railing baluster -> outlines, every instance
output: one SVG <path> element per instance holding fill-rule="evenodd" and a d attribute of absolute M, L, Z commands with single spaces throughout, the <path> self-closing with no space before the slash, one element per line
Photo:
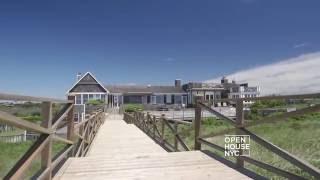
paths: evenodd
<path fill-rule="evenodd" d="M 68 112 L 67 119 L 67 139 L 73 141 L 74 141 L 74 105 L 71 110 Z M 68 100 L 72 101 L 74 104 L 75 100 L 75 96 L 68 96 Z M 70 154 L 71 156 L 74 155 L 75 152 L 71 152 Z"/>
<path fill-rule="evenodd" d="M 244 123 L 243 106 L 243 101 L 241 100 L 237 100 L 236 103 L 236 127 L 237 127 L 236 131 L 236 135 L 240 135 L 244 133 L 238 128 L 241 127 L 242 127 Z M 238 157 L 236 159 L 236 164 L 237 168 L 243 168 L 244 166 L 244 160 Z M 243 155 L 243 151 L 241 148 L 239 151 L 239 155 L 241 156 Z M 241 144 L 240 142 L 239 144 Z"/>
<path fill-rule="evenodd" d="M 177 153 L 178 149 L 178 142 L 177 138 L 178 132 L 178 124 L 176 120 L 174 123 L 174 136 L 175 134 L 174 139 L 174 144 L 175 150 Z"/>
<path fill-rule="evenodd" d="M 197 150 L 201 150 L 201 144 L 198 140 L 199 136 L 200 138 L 201 122 L 201 106 L 199 104 L 201 101 L 202 96 L 195 96 L 194 103 L 195 101 L 195 115 L 194 124 L 195 132 L 194 149 Z"/>
<path fill-rule="evenodd" d="M 50 180 L 52 177 L 51 158 L 52 160 L 52 135 L 49 135 L 48 138 L 49 139 L 47 144 L 44 147 L 41 154 L 41 169 L 45 170 L 46 169 L 48 168 L 48 170 L 46 174 L 45 173 L 44 178 Z M 42 118 L 43 118 L 41 126 L 48 129 L 51 128 L 52 124 L 52 102 L 43 102 L 42 105 Z"/>
<path fill-rule="evenodd" d="M 165 134 L 164 136 L 165 130 L 164 128 L 165 128 L 164 124 L 165 118 L 165 114 L 162 114 L 160 119 L 161 121 L 161 144 L 164 144 L 165 138 Z"/>
<path fill-rule="evenodd" d="M 156 118 L 157 117 L 153 116 L 153 124 L 152 122 L 153 126 L 153 138 L 157 137 L 156 136 Z"/>

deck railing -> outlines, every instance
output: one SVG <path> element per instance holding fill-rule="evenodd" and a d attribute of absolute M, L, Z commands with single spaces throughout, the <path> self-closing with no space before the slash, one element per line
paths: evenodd
<path fill-rule="evenodd" d="M 220 113 L 214 110 L 204 102 L 202 101 L 201 97 L 196 97 L 195 116 L 195 120 L 194 124 L 195 130 L 195 150 L 202 150 L 201 145 L 203 144 L 208 146 L 216 150 L 223 152 L 225 151 L 225 147 L 222 147 L 205 139 L 223 135 L 235 131 L 237 135 L 249 135 L 251 140 L 255 141 L 259 145 L 286 160 L 295 166 L 301 169 L 306 172 L 312 176 L 316 179 L 320 179 L 320 170 L 303 160 L 293 155 L 259 136 L 246 128 L 265 123 L 273 123 L 286 120 L 291 117 L 293 117 L 313 112 L 320 112 L 320 105 L 316 105 L 294 111 L 272 116 L 270 117 L 265 117 L 264 119 L 247 123 L 244 122 L 243 103 L 245 101 L 252 101 L 281 99 L 284 100 L 295 99 L 316 98 L 320 98 L 320 94 L 305 94 L 301 95 L 274 96 L 258 97 L 247 98 L 231 99 L 223 99 L 218 101 L 227 102 L 231 101 L 235 102 L 236 108 L 236 120 L 231 119 Z M 220 119 L 232 125 L 234 128 L 229 129 L 204 135 L 201 134 L 201 110 L 206 110 L 217 116 Z M 252 164 L 267 171 L 271 172 L 283 177 L 290 179 L 305 179 L 302 177 L 297 175 L 260 161 L 259 161 L 248 156 L 237 156 L 236 159 L 235 168 L 244 169 L 244 162 Z M 240 150 L 240 155 L 242 153 Z"/>
<path fill-rule="evenodd" d="M 104 121 L 104 112 L 101 110 L 97 111 L 92 114 L 82 122 L 78 124 L 74 125 L 74 96 L 69 96 L 67 100 L 38 97 L 24 96 L 8 94 L 0 94 L 0 100 L 19 101 L 42 102 L 42 120 L 41 125 L 21 119 L 3 111 L 0 111 L 0 122 L 15 127 L 34 132 L 39 134 L 39 138 L 34 143 L 20 159 L 16 163 L 3 179 L 22 179 L 26 171 L 31 167 L 32 163 L 37 157 L 41 158 L 41 170 L 35 174 L 33 178 L 44 179 L 51 179 L 68 157 L 79 156 L 85 156 L 98 129 Z M 57 141 L 66 144 L 64 148 L 53 158 L 52 147 L 53 141 Z M 53 103 L 64 104 L 63 108 L 53 117 Z M 66 137 L 60 136 L 56 134 L 57 130 L 66 126 Z"/>
<path fill-rule="evenodd" d="M 134 124 L 153 139 L 160 145 L 165 149 L 170 152 L 177 151 L 181 151 L 181 149 L 184 151 L 189 151 L 190 149 L 181 137 L 178 131 L 178 125 L 185 124 L 192 124 L 184 121 L 168 119 L 163 115 L 160 118 L 150 114 L 151 113 L 136 112 L 132 113 L 132 114 L 124 112 L 124 120 L 128 123 L 132 123 Z M 169 142 L 166 138 L 166 134 L 165 129 L 167 126 L 168 131 L 175 137 L 173 138 L 174 142 Z M 179 144 L 181 147 L 181 148 L 179 148 Z"/>
<path fill-rule="evenodd" d="M 293 165 L 308 173 L 316 179 L 320 179 L 320 170 L 305 161 L 298 158 L 286 151 L 259 136 L 246 128 L 266 123 L 273 123 L 286 120 L 291 117 L 297 116 L 320 111 L 320 105 L 314 105 L 306 108 L 269 117 L 256 121 L 245 123 L 244 118 L 244 101 L 251 101 L 268 100 L 281 99 L 285 100 L 294 99 L 320 98 L 320 94 L 304 94 L 302 95 L 272 96 L 232 99 L 219 99 L 219 102 L 232 102 L 236 107 L 236 116 L 235 120 L 220 113 L 220 112 L 213 110 L 210 105 L 214 102 L 207 102 L 203 101 L 201 96 L 197 96 L 195 99 L 195 118 L 193 122 L 194 130 L 194 150 L 204 150 L 201 145 L 205 145 L 219 151 L 224 152 L 226 148 L 208 141 L 207 138 L 210 138 L 223 135 L 235 131 L 237 135 L 249 135 L 251 139 L 261 146 L 291 163 Z M 163 115 L 160 118 L 148 113 L 138 112 L 128 113 L 124 112 L 124 120 L 128 123 L 133 123 L 168 151 L 189 151 L 190 149 L 180 136 L 177 128 L 179 124 L 184 124 L 188 122 L 183 121 L 168 119 Z M 303 179 L 305 178 L 292 173 L 244 155 L 243 155 L 241 150 L 240 155 L 236 157 L 236 164 L 228 160 L 224 157 L 222 157 L 230 166 L 240 170 L 242 172 L 253 172 L 245 168 L 244 163 L 246 162 L 268 171 L 289 179 Z M 207 134 L 202 134 L 201 129 L 202 111 L 205 110 L 213 114 L 218 118 L 232 125 L 234 127 L 218 132 L 211 132 Z M 164 127 L 166 126 L 169 128 L 169 132 L 173 134 L 174 138 L 174 142 L 172 145 L 165 137 Z M 212 151 L 209 152 L 217 157 L 221 157 Z M 182 148 L 178 148 L 178 144 L 180 144 Z M 260 177 L 262 176 L 257 176 L 253 175 L 253 177 Z"/>

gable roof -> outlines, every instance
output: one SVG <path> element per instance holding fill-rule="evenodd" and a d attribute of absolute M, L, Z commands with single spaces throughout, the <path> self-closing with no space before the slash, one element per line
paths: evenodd
<path fill-rule="evenodd" d="M 105 85 L 106 88 L 112 93 L 121 93 L 125 94 L 138 93 L 152 94 L 153 93 L 186 93 L 181 87 L 169 86 L 156 86 L 138 85 Z"/>
<path fill-rule="evenodd" d="M 98 85 L 103 91 L 108 92 L 109 92 L 108 89 L 105 88 L 95 77 L 92 73 L 88 72 L 87 72 L 67 91 L 67 93 L 71 93 L 71 91 L 75 88 L 76 88 L 77 85 L 81 85 L 89 87 L 86 89 L 93 89 L 93 87 Z M 88 92 L 90 91 L 85 91 Z"/>

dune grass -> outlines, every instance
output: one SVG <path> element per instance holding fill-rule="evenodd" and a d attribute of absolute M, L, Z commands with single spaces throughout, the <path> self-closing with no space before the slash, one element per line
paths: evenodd
<path fill-rule="evenodd" d="M 14 165 L 28 149 L 32 144 L 34 142 L 30 141 L 26 141 L 28 142 L 18 143 L 8 143 L 0 142 L 0 179 L 2 179 L 6 174 Z M 30 169 L 26 172 L 25 177 L 27 179 L 28 179 L 34 175 L 40 168 L 40 159 L 38 156 L 34 162 L 33 160 L 33 162 Z M 57 154 L 58 152 L 62 150 L 65 146 L 63 143 L 59 143 L 55 142 L 53 144 L 52 152 L 53 150 L 53 155 Z"/>
<path fill-rule="evenodd" d="M 264 124 L 248 128 L 252 132 L 301 159 L 302 159 L 320 169 L 320 113 L 313 113 L 303 116 L 289 119 L 286 121 L 270 124 Z M 312 177 L 298 168 L 290 164 L 290 163 L 259 145 L 252 140 L 250 144 L 251 157 L 258 160 L 282 169 L 304 177 L 308 179 L 312 179 Z M 201 131 L 203 135 L 220 131 L 227 128 L 232 128 L 232 126 L 224 122 L 224 121 L 213 118 L 207 118 L 202 121 L 202 129 Z M 194 145 L 194 129 L 192 125 L 189 126 L 185 125 L 179 125 L 178 132 L 188 146 L 193 149 Z M 285 179 L 283 178 L 252 165 L 246 163 L 245 167 L 259 174 L 272 179 Z M 224 136 L 217 136 L 219 137 L 209 138 L 208 140 L 223 147 L 224 147 Z M 165 130 L 165 136 L 168 142 L 173 143 L 174 136 L 167 127 Z M 217 152 L 210 148 L 203 145 L 203 149 L 207 149 L 212 151 Z M 217 154 L 224 156 L 223 152 Z M 236 160 L 233 158 L 227 158 L 230 160 Z M 236 134 L 232 132 L 228 134 Z"/>

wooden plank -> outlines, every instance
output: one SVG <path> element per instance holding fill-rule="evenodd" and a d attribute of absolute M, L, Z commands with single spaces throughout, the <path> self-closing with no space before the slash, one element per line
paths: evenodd
<path fill-rule="evenodd" d="M 320 170 L 315 167 L 307 162 L 298 158 L 286 151 L 282 149 L 267 141 L 253 133 L 248 130 L 244 128 L 240 128 L 242 131 L 248 135 L 250 135 L 251 140 L 252 139 L 259 144 L 278 155 L 279 156 L 285 159 L 294 165 L 302 169 L 311 175 L 312 175 L 317 178 L 315 179 L 320 179 Z"/>
<path fill-rule="evenodd" d="M 74 142 L 66 139 L 58 136 L 59 135 L 53 135 L 52 138 L 54 140 L 68 144 L 72 145 L 73 143 L 74 145 Z"/>
<path fill-rule="evenodd" d="M 226 121 L 227 122 L 233 124 L 231 125 L 236 125 L 236 122 L 230 118 L 224 115 L 217 111 L 216 111 L 210 107 L 209 107 L 203 103 L 201 102 L 200 101 L 199 105 L 206 110 L 215 115 L 219 118 Z"/>
<path fill-rule="evenodd" d="M 126 179 L 185 179 L 189 180 L 198 179 L 249 179 L 248 177 L 236 171 L 198 151 L 191 151 L 187 152 L 151 154 L 146 153 L 145 155 L 137 154 L 138 155 L 128 154 L 123 156 L 107 157 L 96 157 L 76 158 L 70 159 L 68 166 L 62 174 L 56 178 L 63 179 Z"/>
<path fill-rule="evenodd" d="M 253 159 L 249 157 L 245 156 L 241 156 L 240 158 L 245 161 L 252 164 L 264 169 L 271 172 L 286 178 L 291 179 L 302 180 L 306 178 L 301 177 L 289 172 L 283 170 L 267 164 Z"/>
<path fill-rule="evenodd" d="M 238 100 L 237 102 L 236 100 L 236 126 L 238 127 L 242 127 L 244 124 L 244 119 L 243 106 L 243 102 L 242 100 Z M 244 166 L 244 160 L 240 158 L 237 157 L 236 160 L 236 164 L 237 168 L 243 168 Z M 236 131 L 236 135 L 241 135 L 243 134 L 241 130 L 237 129 Z M 239 151 L 239 155 L 242 156 L 243 152 L 243 151 L 241 148 Z M 240 144 L 242 143 L 237 143 Z"/>
<path fill-rule="evenodd" d="M 67 115 L 69 111 L 73 108 L 73 104 L 71 103 L 69 103 L 65 105 L 58 114 L 52 121 L 53 122 L 52 129 L 57 129 L 57 128 L 60 123 Z"/>
<path fill-rule="evenodd" d="M 72 107 L 72 109 L 68 112 L 67 119 L 67 139 L 73 141 L 74 137 L 73 138 L 74 134 L 74 107 Z M 75 100 L 75 96 L 68 96 L 68 100 L 71 101 L 72 101 L 73 104 Z"/>
<path fill-rule="evenodd" d="M 245 124 L 244 124 L 241 126 L 246 128 L 262 124 L 271 123 L 275 123 L 287 120 L 288 118 L 297 116 L 302 115 L 307 113 L 318 112 L 320 108 L 320 105 L 316 105 L 314 106 L 302 109 L 277 115 L 272 116 L 270 117 L 266 117 L 258 121 L 252 122 Z M 238 128 L 231 128 L 229 129 L 223 130 L 219 132 L 213 132 L 206 135 L 200 136 L 203 138 L 207 138 L 216 136 L 223 135 L 230 132 L 234 131 Z"/>
<path fill-rule="evenodd" d="M 38 125 L 39 124 L 32 123 L 28 121 L 22 119 L 14 116 L 6 112 L 0 111 L 0 122 L 2 122 L 8 125 L 16 127 L 22 129 L 33 131 L 39 133 L 48 134 L 52 134 L 53 132 L 53 130 L 44 128 Z"/>
<path fill-rule="evenodd" d="M 38 139 L 28 150 L 13 167 L 4 178 L 4 180 L 15 179 L 21 179 L 21 178 L 26 170 L 30 167 L 31 164 L 38 155 L 40 155 L 40 154 L 42 150 L 48 142 L 49 140 L 48 135 L 41 135 Z"/>
<path fill-rule="evenodd" d="M 41 169 L 48 169 L 48 171 L 43 178 L 46 179 L 51 180 L 52 176 L 51 161 L 52 157 L 52 135 L 49 135 L 48 138 L 49 139 L 45 146 L 44 147 L 41 153 Z M 42 112 L 41 114 L 43 118 L 41 125 L 42 127 L 47 128 L 51 128 L 52 124 L 52 103 L 50 102 L 43 102 L 42 105 Z"/>
<path fill-rule="evenodd" d="M 201 96 L 195 96 L 194 100 L 195 104 L 195 115 L 194 126 L 195 132 L 194 130 L 195 134 L 194 147 L 195 150 L 201 150 L 201 143 L 198 142 L 198 138 L 200 137 L 201 130 L 201 126 L 202 112 L 200 104 L 201 100 Z"/>

